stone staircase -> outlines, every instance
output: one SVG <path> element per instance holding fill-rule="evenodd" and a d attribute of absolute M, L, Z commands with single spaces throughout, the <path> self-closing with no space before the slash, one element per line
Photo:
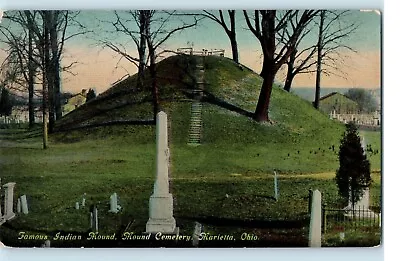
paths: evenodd
<path fill-rule="evenodd" d="M 202 104 L 201 100 L 203 95 L 204 85 L 204 66 L 202 62 L 196 66 L 197 70 L 197 83 L 195 87 L 192 91 L 193 93 L 194 99 L 191 106 L 191 115 L 189 129 L 189 137 L 188 144 L 197 146 L 201 144 L 202 124 Z"/>
<path fill-rule="evenodd" d="M 201 141 L 202 123 L 202 103 L 198 101 L 194 101 L 191 106 L 191 114 L 189 132 L 189 139 L 188 144 L 191 145 L 200 145 Z"/>

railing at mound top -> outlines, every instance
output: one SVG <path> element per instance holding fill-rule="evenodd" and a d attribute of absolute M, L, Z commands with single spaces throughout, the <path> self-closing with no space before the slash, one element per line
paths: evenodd
<path fill-rule="evenodd" d="M 195 50 L 190 47 L 186 47 L 182 48 L 178 48 L 177 50 L 177 53 L 192 55 L 196 55 L 207 56 L 212 55 L 221 56 L 223 57 L 225 53 L 225 50 L 223 49 L 213 49 L 207 50 L 209 49 Z"/>

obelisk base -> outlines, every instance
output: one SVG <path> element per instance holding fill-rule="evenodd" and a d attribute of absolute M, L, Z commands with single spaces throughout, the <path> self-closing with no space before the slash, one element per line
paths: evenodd
<path fill-rule="evenodd" d="M 149 219 L 146 225 L 146 233 L 155 233 L 159 232 L 168 233 L 174 233 L 176 230 L 176 222 L 173 216 L 173 199 L 172 194 L 169 193 L 164 195 L 153 195 L 150 197 L 149 208 Z"/>

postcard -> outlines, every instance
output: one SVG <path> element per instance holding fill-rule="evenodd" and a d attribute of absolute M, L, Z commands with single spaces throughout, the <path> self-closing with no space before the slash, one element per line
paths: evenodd
<path fill-rule="evenodd" d="M 173 248 L 368 247 L 381 245 L 382 182 L 381 45 L 381 13 L 376 10 L 111 10 L 8 10 L 3 12 L 0 28 L 0 241 L 7 247 L 83 248 Z"/>

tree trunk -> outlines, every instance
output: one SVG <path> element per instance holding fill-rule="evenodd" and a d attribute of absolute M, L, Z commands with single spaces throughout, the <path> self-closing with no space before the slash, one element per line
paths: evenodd
<path fill-rule="evenodd" d="M 234 62 L 239 63 L 239 58 L 238 47 L 236 39 L 236 35 L 234 33 L 232 37 L 230 37 L 232 51 L 232 55 Z"/>
<path fill-rule="evenodd" d="M 49 53 L 49 36 L 48 32 L 47 19 L 44 19 L 43 23 L 44 29 L 43 44 L 42 48 L 43 52 L 42 56 L 43 62 L 42 68 L 43 74 L 43 87 L 42 102 L 43 124 L 43 149 L 47 149 L 48 145 L 48 137 L 47 118 L 48 96 L 48 87 L 49 83 L 48 79 L 48 75 Z"/>
<path fill-rule="evenodd" d="M 150 68 L 149 66 L 150 71 L 152 86 L 153 105 L 154 121 L 156 121 L 156 117 L 159 110 L 159 95 L 157 83 L 156 69 L 155 56 L 155 50 L 152 49 L 154 48 L 149 47 L 150 55 Z"/>
<path fill-rule="evenodd" d="M 137 84 L 137 88 L 138 90 L 142 90 L 144 86 L 145 71 L 146 61 L 146 28 L 147 24 L 146 19 L 146 15 L 144 10 L 140 10 L 139 12 L 140 30 L 140 39 L 138 51 L 139 57 L 138 78 Z"/>
<path fill-rule="evenodd" d="M 324 21 L 325 11 L 321 11 L 321 15 L 319 27 L 319 32 L 317 48 L 317 62 L 316 81 L 316 86 L 315 93 L 314 106 L 317 110 L 319 107 L 320 91 L 321 77 L 322 51 L 322 41 L 323 35 L 322 37 L 323 29 L 323 25 Z"/>
<path fill-rule="evenodd" d="M 290 55 L 287 64 L 288 68 L 287 69 L 287 74 L 285 82 L 284 90 L 288 92 L 290 92 L 291 86 L 296 73 L 294 69 L 294 65 L 296 58 L 297 50 L 294 50 Z"/>
<path fill-rule="evenodd" d="M 44 13 L 44 55 L 45 65 L 44 69 L 46 72 L 47 97 L 48 103 L 48 111 L 49 123 L 48 128 L 49 134 L 53 132 L 55 121 L 55 117 L 54 94 L 54 69 L 51 63 L 50 56 L 50 35 L 52 34 L 51 21 L 51 11 L 43 11 Z"/>
<path fill-rule="evenodd" d="M 149 50 L 150 64 L 149 70 L 150 70 L 153 101 L 153 112 L 154 122 L 156 122 L 156 117 L 159 110 L 159 96 L 156 75 L 156 51 L 153 45 L 152 38 L 151 40 L 150 21 L 151 17 L 149 11 L 144 11 L 144 28 L 146 39 L 148 50 Z"/>
<path fill-rule="evenodd" d="M 29 121 L 29 128 L 33 127 L 35 122 L 34 101 L 33 96 L 34 98 L 34 76 L 35 72 L 33 58 L 33 45 L 32 41 L 33 33 L 31 29 L 29 27 L 28 32 L 28 83 L 28 101 Z"/>
<path fill-rule="evenodd" d="M 255 113 L 254 114 L 254 119 L 259 122 L 264 121 L 270 121 L 269 116 L 269 109 L 270 101 L 274 79 L 277 71 L 276 69 L 274 57 L 276 48 L 275 41 L 275 17 L 276 11 L 267 11 L 264 16 L 263 14 L 262 23 L 268 23 L 269 27 L 264 32 L 265 36 L 263 39 L 259 39 L 260 41 L 263 53 L 263 65 L 262 70 L 260 74 L 263 79 L 263 83 L 261 89 Z"/>
<path fill-rule="evenodd" d="M 236 31 L 235 14 L 235 10 L 228 10 L 228 16 L 229 14 L 231 28 L 230 32 L 227 32 L 231 42 L 232 51 L 232 55 L 233 59 L 236 63 L 239 63 L 239 59 L 238 48 L 236 37 Z"/>
<path fill-rule="evenodd" d="M 259 122 L 264 121 L 269 121 L 269 109 L 270 101 L 272 90 L 273 82 L 275 74 L 271 71 L 264 74 L 263 78 L 263 82 L 260 93 L 256 109 L 254 116 L 254 119 Z"/>
<path fill-rule="evenodd" d="M 52 56 L 51 63 L 51 70 L 52 74 L 51 76 L 53 84 L 53 94 L 54 106 L 56 121 L 62 117 L 61 102 L 60 101 L 61 97 L 60 74 L 58 48 L 58 34 L 57 27 L 58 11 L 49 11 L 50 19 L 50 39 Z"/>
<path fill-rule="evenodd" d="M 290 92 L 292 84 L 294 78 L 294 74 L 290 72 L 289 71 L 288 69 L 287 76 L 285 82 L 284 89 L 285 91 Z"/>

